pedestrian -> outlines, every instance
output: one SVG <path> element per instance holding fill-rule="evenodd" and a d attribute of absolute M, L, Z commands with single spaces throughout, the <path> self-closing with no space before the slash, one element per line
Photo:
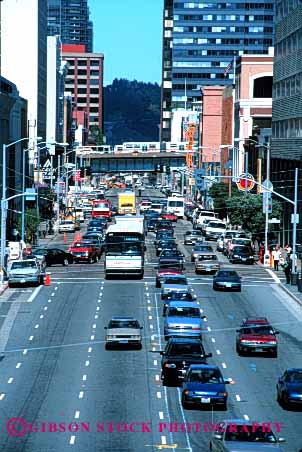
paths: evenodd
<path fill-rule="evenodd" d="M 291 276 L 291 261 L 289 257 L 287 257 L 284 263 L 284 267 L 283 265 L 285 275 L 286 277 L 286 284 L 290 284 Z"/>
<path fill-rule="evenodd" d="M 277 248 L 272 251 L 272 255 L 274 263 L 274 270 L 277 271 L 278 271 L 279 267 L 278 269 L 280 257 L 280 252 L 278 248 L 276 247 Z"/>

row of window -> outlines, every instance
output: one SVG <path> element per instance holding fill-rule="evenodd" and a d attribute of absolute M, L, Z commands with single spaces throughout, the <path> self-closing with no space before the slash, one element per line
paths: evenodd
<path fill-rule="evenodd" d="M 78 66 L 87 66 L 88 64 L 89 61 L 90 63 L 90 68 L 91 66 L 95 66 L 99 67 L 99 60 L 95 60 L 79 59 L 74 60 L 72 59 L 66 59 L 67 63 L 71 66 L 74 66 L 75 61 L 77 61 Z"/>
<path fill-rule="evenodd" d="M 219 27 L 216 26 L 212 27 L 192 27 L 197 29 L 193 32 L 195 33 L 205 33 L 209 32 L 214 33 L 248 33 L 263 32 L 265 28 L 261 26 L 257 27 L 232 26 L 224 27 Z M 174 32 L 179 32 L 179 30 L 175 29 L 180 27 L 175 27 Z M 184 31 L 188 33 L 188 30 Z M 190 27 L 185 27 L 188 28 L 192 28 Z"/>
<path fill-rule="evenodd" d="M 236 21 L 240 22 L 247 21 L 245 22 L 262 21 L 260 22 L 267 21 L 273 21 L 273 14 L 269 15 L 219 15 L 213 14 L 215 15 L 203 15 L 197 16 L 199 21 L 228 21 L 226 22 L 232 21 Z M 184 26 L 179 26 L 177 25 L 174 29 L 174 31 L 184 32 L 185 31 L 194 32 L 198 31 L 198 27 L 194 27 L 192 26 L 188 27 Z M 191 21 L 195 21 L 192 18 Z"/>
<path fill-rule="evenodd" d="M 274 2 L 268 3 L 269 2 L 263 3 L 196 3 L 190 2 L 192 3 L 175 3 L 174 6 L 175 9 L 229 9 L 242 9 L 240 10 L 247 9 L 247 10 L 254 9 L 274 9 Z M 182 17 L 182 15 L 175 15 L 173 20 L 177 20 L 178 17 Z M 294 2 L 298 0 L 293 0 Z"/>
<path fill-rule="evenodd" d="M 227 66 L 228 66 L 229 62 L 209 61 L 211 62 L 197 61 L 186 61 L 184 62 L 173 62 L 173 67 L 219 67 L 223 68 Z"/>
<path fill-rule="evenodd" d="M 288 119 L 280 121 L 277 121 L 273 122 L 272 127 L 272 133 L 274 138 L 302 138 L 302 118 L 295 118 L 291 119 Z"/>
<path fill-rule="evenodd" d="M 88 80 L 86 79 L 78 79 L 77 82 L 78 85 L 88 85 Z M 99 85 L 99 79 L 90 79 L 89 82 L 90 85 Z M 72 79 L 67 79 L 65 83 L 67 84 L 65 85 L 72 85 L 76 82 L 75 81 L 72 77 Z"/>
<path fill-rule="evenodd" d="M 217 50 L 174 50 L 173 53 L 174 57 L 178 57 L 197 56 L 197 57 L 204 56 L 230 56 L 239 55 L 243 52 L 231 49 L 232 50 L 226 49 L 221 49 Z M 272 46 L 272 39 L 246 39 L 244 45 L 259 45 Z M 251 53 L 255 54 L 255 50 L 251 50 L 250 54 Z M 263 50 L 264 55 L 268 50 Z M 262 52 L 257 50 L 257 54 Z M 243 53 L 248 53 L 246 51 Z"/>
<path fill-rule="evenodd" d="M 282 98 L 291 96 L 302 92 L 302 72 L 301 72 L 278 82 L 274 84 L 273 89 L 273 95 L 274 99 Z"/>
<path fill-rule="evenodd" d="M 277 13 L 277 21 L 278 21 L 285 17 L 289 14 L 289 12 L 301 5 L 301 4 L 300 0 L 280 0 L 278 1 L 277 2 L 277 9 L 276 7 Z"/>
<path fill-rule="evenodd" d="M 198 77 L 191 77 L 194 78 L 198 78 L 198 80 L 210 80 L 217 79 L 222 80 L 233 79 L 233 74 L 234 73 L 230 72 L 225 77 L 224 72 L 219 72 L 221 73 L 204 73 L 194 74 L 197 76 L 198 74 Z M 186 85 L 187 87 L 185 88 L 185 84 L 173 84 L 173 90 L 180 90 L 185 91 L 185 89 L 189 90 L 192 90 L 199 89 L 199 84 L 194 85 L 192 84 L 188 84 Z M 173 77 L 174 79 L 176 75 L 180 75 L 179 74 L 175 74 L 174 73 Z M 187 78 L 185 77 L 181 77 L 185 79 Z M 188 87 L 191 86 L 191 88 Z"/>
<path fill-rule="evenodd" d="M 239 44 L 244 45 L 249 45 L 256 41 L 254 40 L 239 38 L 187 38 L 183 39 L 173 39 L 173 45 L 180 44 L 214 44 L 235 45 Z M 259 43 L 264 45 L 268 45 L 265 43 L 269 43 L 273 41 L 270 39 L 257 39 L 258 44 Z"/>
<path fill-rule="evenodd" d="M 284 57 L 295 51 L 302 48 L 302 28 L 299 28 L 299 29 L 281 41 L 280 43 L 276 44 L 275 50 L 276 54 L 276 57 Z"/>

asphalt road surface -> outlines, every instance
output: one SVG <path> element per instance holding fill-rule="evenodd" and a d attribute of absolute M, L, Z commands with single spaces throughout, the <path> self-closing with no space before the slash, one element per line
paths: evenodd
<path fill-rule="evenodd" d="M 228 386 L 229 396 L 228 411 L 183 410 L 180 401 L 181 387 L 163 387 L 160 377 L 160 356 L 157 352 L 164 347 L 162 310 L 159 289 L 155 289 L 154 270 L 157 261 L 153 244 L 153 236 L 149 233 L 147 239 L 146 269 L 144 280 L 116 280 L 104 281 L 103 260 L 96 264 L 77 264 L 66 267 L 50 267 L 52 283 L 50 287 L 8 289 L 0 299 L 1 386 L 0 391 L 0 451 L 11 452 L 95 452 L 135 452 L 163 450 L 188 451 L 208 451 L 210 434 L 204 431 L 209 425 L 223 419 L 240 419 L 280 423 L 281 429 L 280 436 L 285 437 L 284 452 L 298 452 L 302 446 L 302 411 L 283 410 L 277 403 L 275 386 L 278 377 L 286 367 L 302 367 L 302 348 L 301 309 L 279 286 L 273 274 L 257 265 L 249 266 L 233 265 L 243 277 L 242 293 L 220 293 L 212 291 L 212 276 L 196 276 L 189 258 L 186 264 L 186 271 L 207 321 L 204 325 L 204 344 L 206 351 L 214 353 L 208 362 L 218 365 L 226 378 L 231 377 L 235 383 Z M 260 357 L 239 357 L 235 350 L 235 331 L 242 319 L 249 316 L 266 316 L 280 332 L 278 358 Z M 129 315 L 137 317 L 143 327 L 143 350 L 105 350 L 104 343 L 105 327 L 112 315 Z M 192 224 L 180 219 L 175 228 L 180 247 L 189 256 L 191 248 L 183 246 L 183 234 Z M 63 247 L 61 235 L 52 242 Z M 144 196 L 159 194 L 145 191 Z M 229 265 L 219 252 L 219 259 Z"/>

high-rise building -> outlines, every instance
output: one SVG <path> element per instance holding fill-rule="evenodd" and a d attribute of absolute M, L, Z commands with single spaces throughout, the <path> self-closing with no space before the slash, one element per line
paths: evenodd
<path fill-rule="evenodd" d="M 93 52 L 93 23 L 89 20 L 90 13 L 88 5 L 88 0 L 48 0 L 48 35 L 60 35 L 63 44 L 85 44 L 87 52 Z"/>
<path fill-rule="evenodd" d="M 212 0 L 208 3 L 194 1 L 188 2 L 177 0 L 164 0 L 163 41 L 162 94 L 161 123 L 161 141 L 170 141 L 172 112 L 181 109 L 201 110 L 201 90 L 202 86 L 229 85 L 233 83 L 233 60 L 237 55 L 248 54 L 265 54 L 273 43 L 274 23 L 274 8 L 275 0 L 267 0 L 263 3 L 238 2 L 237 0 L 229 0 L 228 4 L 220 0 Z"/>
<path fill-rule="evenodd" d="M 103 71 L 104 55 L 100 53 L 89 53 L 85 51 L 85 45 L 70 45 L 66 44 L 62 46 L 62 57 L 68 64 L 68 69 L 65 88 L 73 97 L 74 109 L 75 113 L 80 112 L 85 112 L 88 117 L 88 127 L 90 131 L 93 126 L 97 126 L 102 134 L 103 131 Z M 84 115 L 80 114 L 79 117 Z"/>

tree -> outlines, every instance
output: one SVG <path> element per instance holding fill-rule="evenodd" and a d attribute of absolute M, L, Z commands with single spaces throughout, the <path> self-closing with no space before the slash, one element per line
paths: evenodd
<path fill-rule="evenodd" d="M 231 224 L 236 225 L 240 225 L 244 229 L 256 235 L 260 235 L 263 233 L 265 226 L 265 215 L 263 212 L 263 204 L 262 195 L 247 193 L 241 193 L 226 200 L 226 203 L 228 211 L 228 216 Z M 273 198 L 272 209 L 272 213 L 269 217 L 281 218 L 282 206 L 280 202 Z"/>
<path fill-rule="evenodd" d="M 95 144 L 95 145 L 99 146 L 104 144 L 104 136 L 100 127 L 96 125 L 90 126 L 89 137 Z"/>
<path fill-rule="evenodd" d="M 215 183 L 210 187 L 209 191 L 209 195 L 213 198 L 214 202 L 214 210 L 218 212 L 219 216 L 220 219 L 226 218 L 227 214 L 227 208 L 226 201 L 228 198 L 228 185 L 222 182 L 218 182 L 220 183 Z"/>
<path fill-rule="evenodd" d="M 26 241 L 28 241 L 32 243 L 37 232 L 40 221 L 40 219 L 35 208 L 30 208 L 32 209 L 26 209 L 25 212 L 25 223 L 24 221 L 25 229 L 25 233 Z M 17 223 L 18 227 L 18 230 L 21 231 L 21 218 L 19 215 Z"/>

